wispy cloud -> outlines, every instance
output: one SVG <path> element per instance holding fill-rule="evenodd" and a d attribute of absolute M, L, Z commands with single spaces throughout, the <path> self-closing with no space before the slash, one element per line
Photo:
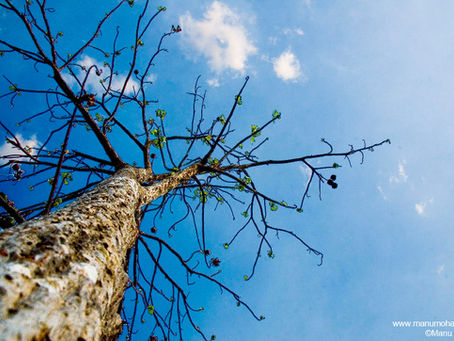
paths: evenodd
<path fill-rule="evenodd" d="M 302 173 L 308 180 L 311 175 L 311 173 L 312 173 L 310 168 L 306 166 L 299 165 L 298 167 L 301 173 Z"/>
<path fill-rule="evenodd" d="M 182 37 L 185 44 L 191 52 L 195 49 L 198 54 L 207 57 L 209 66 L 212 70 L 218 73 L 230 69 L 234 71 L 245 72 L 247 60 L 250 55 L 257 53 L 257 49 L 247 34 L 247 30 L 242 24 L 238 15 L 226 5 L 218 1 L 214 1 L 204 14 L 202 19 L 198 20 L 193 18 L 189 12 L 179 18 L 180 24 L 183 29 Z"/>
<path fill-rule="evenodd" d="M 219 87 L 220 85 L 219 80 L 215 78 L 211 79 L 208 79 L 207 82 L 208 85 L 214 87 Z"/>
<path fill-rule="evenodd" d="M 311 1 L 312 0 L 303 0 L 303 3 L 306 7 L 311 8 L 311 4 L 312 6 Z"/>
<path fill-rule="evenodd" d="M 31 154 L 34 154 L 33 149 L 38 147 L 42 144 L 38 141 L 36 135 L 32 135 L 29 139 L 23 137 L 20 133 L 19 133 L 15 135 L 17 139 L 23 148 L 29 149 L 30 147 L 31 151 Z M 9 142 L 5 141 L 0 147 L 0 157 L 10 155 L 24 155 L 24 154 L 20 149 L 16 148 L 11 144 Z"/>
<path fill-rule="evenodd" d="M 425 212 L 427 205 L 433 203 L 433 199 L 428 199 L 430 200 L 422 201 L 420 202 L 415 204 L 415 209 L 418 215 L 422 216 L 425 215 Z"/>
<path fill-rule="evenodd" d="M 424 213 L 424 209 L 425 211 L 426 203 L 424 202 L 419 203 L 415 204 L 415 208 L 416 212 L 420 215 L 423 215 Z"/>
<path fill-rule="evenodd" d="M 299 27 L 295 28 L 292 28 L 294 29 L 288 28 L 284 28 L 283 30 L 283 34 L 286 35 L 292 34 L 294 33 L 301 36 L 304 35 L 304 31 L 300 28 Z"/>
<path fill-rule="evenodd" d="M 272 62 L 273 64 L 273 68 L 278 78 L 280 78 L 285 81 L 296 81 L 301 75 L 301 69 L 299 61 L 293 53 L 289 49 L 281 54 L 278 58 L 273 58 Z"/>
<path fill-rule="evenodd" d="M 445 270 L 445 264 L 440 265 L 437 269 L 437 272 L 440 276 Z"/>
<path fill-rule="evenodd" d="M 383 188 L 379 185 L 378 184 L 377 189 L 382 196 L 383 200 L 387 200 L 388 198 L 385 194 Z"/>
<path fill-rule="evenodd" d="M 146 81 L 149 82 L 153 83 L 157 80 L 158 76 L 155 74 L 151 73 L 146 77 Z"/>
<path fill-rule="evenodd" d="M 104 93 L 105 91 L 101 83 L 102 79 L 108 76 L 109 68 L 104 67 L 104 63 L 97 60 L 96 59 L 86 55 L 84 55 L 81 60 L 78 61 L 78 64 L 84 69 L 80 69 L 75 75 L 81 80 L 85 78 L 86 73 L 92 66 L 96 66 L 102 73 L 99 75 L 96 74 L 95 69 L 91 70 L 86 82 L 87 88 L 94 92 L 98 94 Z M 115 75 L 114 73 L 112 80 L 111 89 L 115 91 L 120 91 L 123 87 L 125 83 L 126 79 L 126 74 L 121 74 Z M 134 79 L 129 79 L 125 89 L 125 94 L 130 95 L 139 89 L 139 85 Z M 72 76 L 65 74 L 64 78 L 68 83 L 71 86 L 75 85 L 76 81 Z"/>
<path fill-rule="evenodd" d="M 389 178 L 389 182 L 391 183 L 395 183 L 406 182 L 408 179 L 408 175 L 406 174 L 405 167 L 406 162 L 404 159 L 403 161 L 398 163 L 398 171 L 397 175 L 391 175 Z"/>

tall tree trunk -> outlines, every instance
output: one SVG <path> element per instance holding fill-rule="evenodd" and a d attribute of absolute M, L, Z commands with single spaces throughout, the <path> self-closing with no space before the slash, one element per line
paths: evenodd
<path fill-rule="evenodd" d="M 125 268 L 127 251 L 134 245 L 138 235 L 138 223 L 136 218 L 140 207 L 168 192 L 197 173 L 198 165 L 193 165 L 158 183 L 144 187 L 140 183 L 149 178 L 150 172 L 130 167 L 124 168 L 72 203 L 49 215 L 23 223 L 0 234 L 0 340 L 106 340 L 115 339 L 121 331 L 122 322 L 118 312 L 128 280 Z"/>

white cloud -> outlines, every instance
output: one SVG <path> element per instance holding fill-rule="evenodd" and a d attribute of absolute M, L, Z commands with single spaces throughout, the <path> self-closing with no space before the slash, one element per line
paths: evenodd
<path fill-rule="evenodd" d="M 439 266 L 437 270 L 437 272 L 440 276 L 445 270 L 445 264 L 443 264 Z"/>
<path fill-rule="evenodd" d="M 298 35 L 304 35 L 304 31 L 300 28 L 296 28 L 295 30 L 294 28 L 295 33 Z"/>
<path fill-rule="evenodd" d="M 398 168 L 399 172 L 399 176 L 404 180 L 405 183 L 407 181 L 408 177 L 405 171 L 404 166 L 402 163 L 399 163 Z"/>
<path fill-rule="evenodd" d="M 157 80 L 158 76 L 155 74 L 151 73 L 146 77 L 145 81 L 153 83 Z"/>
<path fill-rule="evenodd" d="M 220 85 L 219 80 L 215 78 L 207 80 L 207 84 L 213 87 L 219 87 Z"/>
<path fill-rule="evenodd" d="M 19 133 L 15 135 L 20 144 L 23 148 L 36 148 L 40 146 L 40 142 L 37 139 L 36 135 L 33 135 L 28 139 L 25 138 Z M 6 141 L 0 146 L 0 157 L 10 155 L 24 155 L 24 154 L 20 149 L 16 148 L 11 144 Z M 32 156 L 34 153 L 32 149 L 32 151 Z M 9 138 L 13 140 L 15 139 L 11 138 Z"/>
<path fill-rule="evenodd" d="M 425 215 L 426 205 L 433 202 L 433 199 L 428 199 L 430 200 L 420 202 L 415 204 L 415 209 L 418 215 Z"/>
<path fill-rule="evenodd" d="M 425 206 L 426 208 L 426 203 L 422 202 L 420 203 L 415 204 L 415 209 L 419 215 L 423 215 L 424 214 Z"/>
<path fill-rule="evenodd" d="M 86 75 L 86 71 L 95 64 L 98 69 L 103 71 L 100 76 L 97 75 L 94 68 L 90 70 L 90 74 L 87 79 L 86 84 L 87 88 L 99 95 L 105 92 L 105 91 L 100 81 L 101 80 L 109 75 L 110 71 L 107 67 L 104 67 L 104 63 L 86 55 L 84 55 L 82 59 L 78 61 L 78 64 L 82 66 L 85 70 L 80 69 L 76 74 L 79 80 L 83 80 Z M 126 75 L 122 74 L 116 75 L 114 73 L 112 80 L 111 89 L 115 91 L 120 91 L 124 85 L 126 79 Z M 126 86 L 125 91 L 125 95 L 130 95 L 139 89 L 139 84 L 134 80 L 130 78 Z M 71 86 L 75 85 L 76 82 L 74 78 L 68 74 L 65 74 L 64 77 L 65 81 Z M 105 81 L 105 86 L 107 86 L 109 82 Z"/>
<path fill-rule="evenodd" d="M 301 36 L 304 35 L 304 31 L 300 28 L 295 28 L 293 29 L 289 28 L 284 28 L 282 31 L 284 35 L 288 35 L 292 33 L 294 33 Z"/>
<path fill-rule="evenodd" d="M 183 30 L 182 39 L 188 47 L 193 47 L 197 53 L 202 55 L 208 58 L 208 64 L 212 70 L 219 73 L 227 69 L 244 72 L 249 55 L 257 53 L 257 49 L 247 35 L 247 31 L 240 21 L 240 17 L 226 5 L 218 1 L 214 1 L 204 14 L 202 20 L 195 20 L 189 12 L 179 18 L 180 24 Z"/>
<path fill-rule="evenodd" d="M 293 53 L 289 49 L 281 54 L 278 58 L 273 58 L 273 68 L 277 76 L 285 81 L 290 81 L 290 80 L 294 81 L 298 79 L 301 75 L 300 64 L 298 60 Z"/>
<path fill-rule="evenodd" d="M 271 45 L 275 46 L 277 44 L 278 40 L 278 38 L 274 36 L 270 36 L 269 38 L 268 36 L 268 40 Z"/>
<path fill-rule="evenodd" d="M 312 173 L 311 169 L 309 167 L 300 165 L 298 167 L 300 171 L 303 175 L 309 179 Z"/>
<path fill-rule="evenodd" d="M 379 191 L 383 198 L 383 200 L 387 200 L 388 199 L 384 192 L 382 187 L 379 185 L 377 187 L 378 192 Z"/>
<path fill-rule="evenodd" d="M 405 159 L 404 161 L 398 163 L 398 175 L 393 175 L 389 177 L 389 182 L 391 183 L 395 183 L 406 182 L 408 178 L 408 176 L 406 173 L 404 165 L 406 164 L 406 163 Z"/>

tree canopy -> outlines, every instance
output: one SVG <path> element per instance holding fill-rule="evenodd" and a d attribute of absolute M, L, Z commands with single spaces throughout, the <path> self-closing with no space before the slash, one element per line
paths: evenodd
<path fill-rule="evenodd" d="M 197 313 L 210 307 L 200 307 L 189 293 L 196 282 L 206 281 L 231 297 L 232 302 L 250 313 L 258 321 L 266 318 L 249 305 L 246 298 L 226 284 L 221 272 L 223 259 L 220 249 L 228 251 L 250 231 L 258 237 L 253 245 L 248 246 L 255 254 L 243 279 L 247 281 L 253 278 L 262 256 L 274 258 L 273 242 L 280 236 L 292 237 L 322 264 L 324 253 L 310 245 L 299 230 L 275 224 L 269 217 L 284 210 L 291 210 L 304 216 L 304 203 L 313 193 L 321 199 L 322 192 L 339 187 L 338 173 L 341 167 L 364 162 L 365 153 L 391 141 L 385 140 L 371 144 L 352 145 L 338 151 L 328 139 L 322 138 L 317 152 L 282 158 L 267 154 L 268 131 L 279 128 L 279 122 L 286 115 L 275 108 L 245 124 L 244 118 L 238 119 L 247 100 L 248 75 L 238 83 L 238 93 L 228 96 L 231 102 L 228 108 L 206 103 L 209 96 L 197 77 L 187 97 L 191 106 L 178 112 L 169 112 L 159 100 L 159 89 L 154 86 L 153 70 L 157 63 L 165 63 L 166 42 L 186 29 L 176 23 L 161 34 L 152 31 L 153 24 L 167 9 L 148 2 L 120 1 L 105 12 L 95 13 L 98 19 L 85 27 L 75 28 L 68 39 L 58 8 L 61 4 L 35 0 L 18 3 L 8 0 L 1 0 L 0 7 L 15 28 L 14 35 L 0 36 L 0 55 L 7 62 L 16 61 L 20 70 L 3 70 L 3 83 L 7 90 L 1 95 L 2 111 L 14 113 L 14 117 L 2 117 L 0 124 L 6 137 L 5 154 L 0 156 L 2 169 L 1 220 L 2 234 L 10 230 L 20 234 L 20 224 L 59 210 L 121 171 L 132 168 L 137 170 L 137 180 L 145 190 L 161 183 L 164 188 L 160 196 L 138 208 L 135 216 L 139 229 L 134 245 L 123 257 L 129 261 L 129 280 L 121 315 L 124 326 L 123 333 L 128 340 L 145 324 L 150 340 L 183 339 L 185 330 L 191 328 L 206 340 L 215 340 L 215 331 L 202 331 L 197 324 Z M 263 180 L 256 181 L 256 175 L 270 167 L 282 167 L 286 165 L 304 166 L 308 176 L 305 185 L 294 186 L 298 199 L 291 193 L 288 198 L 277 197 L 263 189 Z M 221 210 L 234 218 L 228 240 L 216 239 L 216 226 L 207 223 L 207 216 L 217 216 Z M 5 248 L 0 250 L 1 256 L 15 262 L 22 262 Z M 178 240 L 178 234 L 191 235 L 191 240 Z M 175 101 L 183 101 L 178 94 L 174 94 Z M 285 170 L 278 177 L 285 180 Z"/>

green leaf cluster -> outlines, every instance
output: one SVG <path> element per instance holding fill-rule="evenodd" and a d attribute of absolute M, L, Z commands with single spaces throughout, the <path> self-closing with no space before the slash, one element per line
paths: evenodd
<path fill-rule="evenodd" d="M 201 203 L 206 203 L 208 199 L 213 197 L 213 194 L 210 193 L 211 189 L 211 187 L 209 186 L 207 186 L 203 188 L 203 193 L 200 189 L 196 189 L 194 192 L 195 196 L 198 198 Z M 219 198 L 218 199 L 219 201 Z"/>
<path fill-rule="evenodd" d="M 270 207 L 271 211 L 277 211 L 278 207 L 274 202 L 269 202 Z"/>
<path fill-rule="evenodd" d="M 253 125 L 251 127 L 252 138 L 251 136 L 251 143 L 253 143 L 254 142 L 256 137 L 257 137 L 262 133 L 260 132 L 256 132 L 261 128 L 257 127 L 259 126 Z"/>
<path fill-rule="evenodd" d="M 226 120 L 223 114 L 221 114 L 221 115 L 217 117 L 217 121 L 222 122 L 220 123 L 224 125 L 226 122 Z"/>
<path fill-rule="evenodd" d="M 102 122 L 104 121 L 104 117 L 98 113 L 95 113 L 95 120 L 98 122 Z"/>
<path fill-rule="evenodd" d="M 152 145 L 157 148 L 163 148 L 165 143 L 166 143 L 166 137 L 164 136 L 158 136 L 158 138 L 153 140 L 152 141 Z"/>
<path fill-rule="evenodd" d="M 157 111 L 156 109 L 156 116 L 162 119 L 167 115 L 165 114 L 167 114 L 165 110 L 158 109 Z"/>
<path fill-rule="evenodd" d="M 72 174 L 67 172 L 63 172 L 61 173 L 64 184 L 67 185 L 69 184 L 70 183 L 68 182 L 73 180 Z"/>
<path fill-rule="evenodd" d="M 205 144 L 210 145 L 209 142 L 210 141 L 212 140 L 212 135 L 208 135 L 204 137 L 203 136 L 202 140 Z"/>
<path fill-rule="evenodd" d="M 209 161 L 209 165 L 213 166 L 214 165 L 218 164 L 219 162 L 220 161 L 216 158 L 211 158 L 210 156 L 208 163 Z"/>
<path fill-rule="evenodd" d="M 62 199 L 60 198 L 56 198 L 58 199 L 55 199 L 53 206 L 56 208 L 62 203 Z"/>

